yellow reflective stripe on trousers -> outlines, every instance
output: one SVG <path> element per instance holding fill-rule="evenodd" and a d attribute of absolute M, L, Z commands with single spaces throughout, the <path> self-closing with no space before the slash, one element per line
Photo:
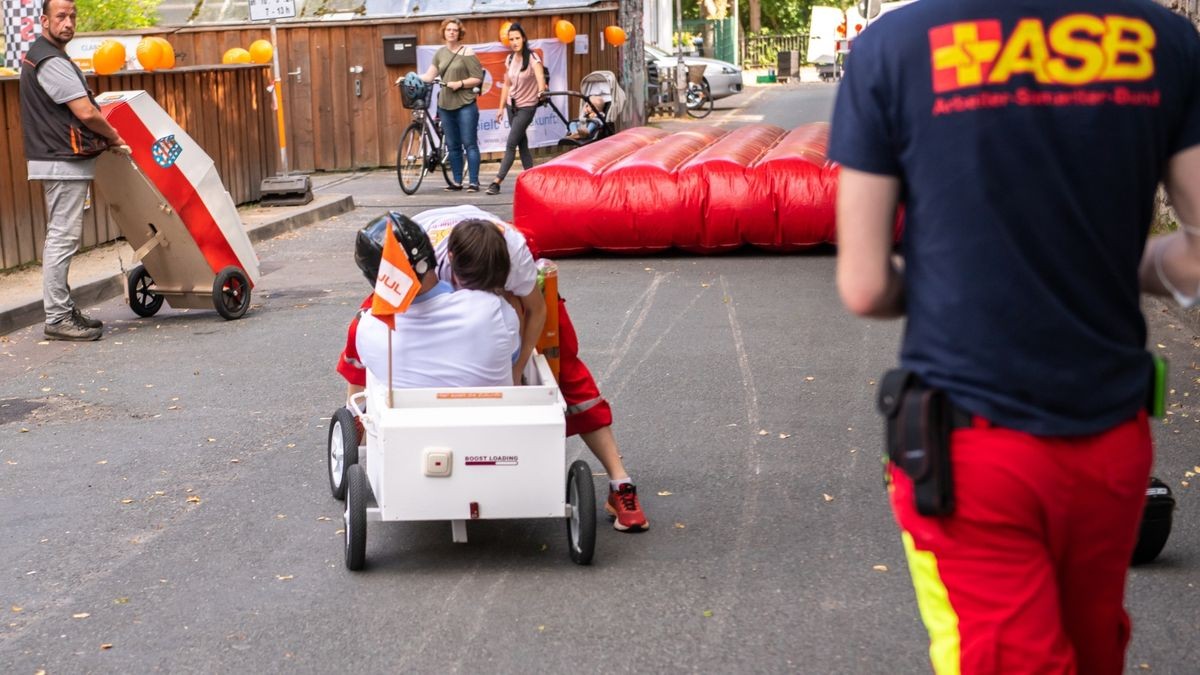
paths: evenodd
<path fill-rule="evenodd" d="M 960 671 L 960 637 L 958 629 L 958 618 L 948 598 L 948 592 L 940 577 L 936 558 L 932 552 L 917 550 L 909 532 L 902 532 L 902 538 L 912 578 L 919 610 L 930 637 L 930 657 L 936 675 L 958 675 Z"/>

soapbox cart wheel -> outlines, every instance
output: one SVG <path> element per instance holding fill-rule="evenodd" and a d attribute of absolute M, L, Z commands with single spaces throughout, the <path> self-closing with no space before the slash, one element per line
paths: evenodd
<path fill-rule="evenodd" d="M 354 464 L 348 468 L 345 519 L 344 527 L 345 533 L 345 563 L 348 570 L 357 571 L 364 567 L 366 546 L 366 510 L 370 492 L 369 481 L 362 465 Z"/>
<path fill-rule="evenodd" d="M 341 407 L 334 413 L 329 427 L 327 451 L 327 462 L 331 492 L 335 499 L 341 500 L 345 498 L 347 486 L 348 468 L 358 463 L 359 435 L 354 416 L 347 408 Z"/>
<path fill-rule="evenodd" d="M 570 556 L 573 562 L 582 565 L 590 564 L 594 553 L 596 533 L 596 510 L 594 485 L 591 474 L 591 470 L 587 463 L 578 459 L 572 464 L 568 473 L 567 486 L 567 501 L 571 508 L 571 514 L 567 522 L 567 536 Z"/>
<path fill-rule="evenodd" d="M 213 286 L 213 300 L 216 311 L 226 320 L 233 320 L 241 318 L 250 306 L 251 292 L 249 281 L 245 273 L 237 267 L 230 266 L 222 269 L 215 279 Z"/>
<path fill-rule="evenodd" d="M 164 303 L 164 298 L 151 290 L 154 281 L 144 266 L 139 264 L 129 272 L 127 280 L 127 296 L 130 307 L 138 316 L 148 318 L 156 314 Z"/>

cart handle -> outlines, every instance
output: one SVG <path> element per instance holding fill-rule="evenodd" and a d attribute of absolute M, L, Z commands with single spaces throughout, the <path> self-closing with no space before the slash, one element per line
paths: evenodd
<path fill-rule="evenodd" d="M 362 418 L 366 417 L 365 407 L 366 401 L 366 391 L 360 391 L 350 396 L 347 401 L 347 408 L 357 417 Z"/>

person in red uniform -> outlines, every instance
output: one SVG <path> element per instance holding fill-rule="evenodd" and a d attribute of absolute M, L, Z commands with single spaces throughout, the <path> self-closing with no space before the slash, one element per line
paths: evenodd
<path fill-rule="evenodd" d="M 566 309 L 565 302 L 559 297 L 560 368 L 558 385 L 567 404 L 566 430 L 567 436 L 578 435 L 602 464 L 609 477 L 610 489 L 605 509 L 613 519 L 614 529 L 624 532 L 648 531 L 649 524 L 641 505 L 636 486 L 625 467 L 612 427 L 613 418 L 610 404 L 601 394 L 590 371 L 578 356 L 578 339 Z M 454 236 L 457 226 L 468 221 L 485 221 L 502 229 L 507 245 L 510 261 L 510 270 L 503 290 L 509 294 L 522 317 L 522 346 L 513 372 L 519 378 L 535 347 L 545 321 L 546 310 L 541 293 L 536 287 L 536 251 L 521 232 L 497 217 L 473 206 L 461 206 L 429 210 L 415 215 L 412 219 L 425 229 L 434 245 L 439 263 L 439 277 L 451 281 L 456 287 L 472 288 L 471 280 L 481 275 L 460 268 L 477 266 L 483 262 L 451 246 L 469 244 L 467 238 Z M 337 369 L 352 389 L 365 386 L 365 375 L 353 347 L 352 335 L 338 362 Z"/>
<path fill-rule="evenodd" d="M 1167 294 L 1190 306 L 1200 291 L 1200 38 L 1188 21 L 1147 0 L 1073 0 L 1000 3 L 983 0 L 922 0 L 886 14 L 857 37 L 836 100 L 829 156 L 840 164 L 837 285 L 845 306 L 860 316 L 907 318 L 899 361 L 918 383 L 913 390 L 949 401 L 945 425 L 921 414 L 930 433 L 922 444 L 902 436 L 890 470 L 890 500 L 904 543 L 937 673 L 1121 673 L 1131 627 L 1123 606 L 1124 585 L 1143 505 L 1152 452 L 1145 404 L 1153 373 L 1138 293 Z M 1183 228 L 1147 242 L 1156 188 L 1164 183 Z M 951 502 L 919 468 L 945 447 Z M 901 201 L 906 221 L 899 256 L 892 258 L 893 225 Z M 891 411 L 898 398 L 882 397 L 880 407 Z"/>

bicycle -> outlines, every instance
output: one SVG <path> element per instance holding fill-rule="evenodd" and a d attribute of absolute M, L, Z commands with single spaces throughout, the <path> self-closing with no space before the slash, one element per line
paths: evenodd
<path fill-rule="evenodd" d="M 434 84 L 424 83 L 419 88 L 402 81 L 397 83 L 400 88 L 403 107 L 412 111 L 412 121 L 404 131 L 399 144 L 396 163 L 398 181 L 403 192 L 408 195 L 415 194 L 425 176 L 439 167 L 448 186 L 454 186 L 448 156 L 448 151 L 440 121 L 428 114 Z M 440 85 L 440 78 L 433 81 Z"/>
<path fill-rule="evenodd" d="M 706 80 L 698 84 L 694 82 L 689 82 L 685 96 L 686 108 L 687 114 L 694 118 L 701 118 L 705 117 L 713 111 L 714 104 L 709 85 Z"/>

